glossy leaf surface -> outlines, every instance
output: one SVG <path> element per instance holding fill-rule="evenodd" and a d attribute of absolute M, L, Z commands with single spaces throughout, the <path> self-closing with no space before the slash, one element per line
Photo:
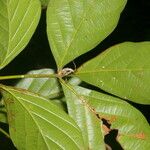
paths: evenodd
<path fill-rule="evenodd" d="M 100 119 L 98 119 L 96 115 L 89 109 L 85 103 L 82 103 L 83 100 L 82 97 L 81 97 L 75 94 L 78 94 L 73 88 L 70 84 L 65 84 L 64 82 L 62 83 L 64 91 L 67 104 L 69 114 L 76 122 L 80 128 L 82 132 L 84 140 L 85 145 L 85 149 L 101 150 L 105 150 L 106 149 L 105 147 L 104 138 L 102 130 L 102 123 Z M 81 90 L 83 92 L 81 93 L 87 92 L 87 95 L 89 91 L 80 88 L 77 90 Z"/>
<path fill-rule="evenodd" d="M 82 137 L 81 132 L 79 128 L 71 118 L 63 111 L 53 104 L 48 100 L 44 98 L 29 92 L 25 90 L 13 89 L 15 88 L 8 87 L 1 85 L 1 89 L 6 105 L 8 112 L 8 118 L 10 129 L 10 135 L 17 149 L 21 150 L 26 149 L 33 150 L 42 149 L 46 150 L 55 149 L 61 150 L 62 149 L 68 150 L 72 149 L 77 150 L 83 149 L 84 146 Z"/>
<path fill-rule="evenodd" d="M 117 98 L 104 94 L 91 90 L 83 88 L 78 86 L 74 86 L 74 90 L 78 93 L 78 95 L 88 102 L 89 106 L 90 106 L 95 109 L 95 110 L 99 115 L 100 117 L 105 119 L 106 120 L 111 124 L 110 128 L 111 130 L 116 129 L 118 130 L 118 135 L 116 139 L 121 145 L 123 149 L 128 150 L 145 150 L 149 149 L 150 145 L 150 128 L 148 123 L 142 114 L 136 109 L 132 106 L 126 102 L 118 98 Z M 83 116 L 84 117 L 83 113 L 77 118 L 78 120 L 80 117 L 81 121 Z M 89 114 L 85 114 L 88 115 L 85 117 L 90 118 Z M 80 110 L 81 113 L 84 110 Z M 93 126 L 91 126 L 92 128 L 93 130 Z M 73 108 L 72 113 L 74 110 Z"/>
<path fill-rule="evenodd" d="M 75 58 L 85 53 L 93 48 L 97 45 L 103 40 L 113 31 L 117 24 L 120 16 L 120 14 L 126 4 L 126 0 L 50 0 L 48 7 L 47 14 L 47 29 L 48 37 L 52 51 L 58 67 L 60 69 L 66 64 L 73 60 Z"/>
<path fill-rule="evenodd" d="M 78 70 L 76 74 L 80 79 L 98 87 L 108 92 L 118 96 L 132 101 L 138 103 L 146 104 L 150 104 L 150 49 L 150 42 L 144 42 L 138 43 L 126 42 L 112 47 L 107 50 L 95 58 L 87 62 L 81 66 Z"/>
<path fill-rule="evenodd" d="M 57 78 L 26 78 L 24 79 L 23 79 L 17 83 L 16 87 L 29 90 L 30 91 L 38 94 L 45 97 L 50 98 L 55 98 L 61 95 L 62 93 L 62 89 L 61 91 L 60 84 L 58 82 Z M 54 71 L 51 69 L 41 69 L 39 70 L 34 70 L 29 72 L 28 74 L 54 74 Z"/>
<path fill-rule="evenodd" d="M 148 123 L 142 114 L 136 109 L 126 102 L 118 98 L 114 98 L 114 97 L 95 92 L 96 91 L 92 91 L 88 97 L 90 99 L 89 103 L 92 107 L 96 108 L 95 109 L 99 114 L 101 116 L 109 121 L 110 124 L 111 122 L 111 129 L 118 129 L 118 135 L 116 138 L 116 139 L 121 145 L 123 149 L 128 150 L 145 150 L 149 149 L 150 145 L 150 128 Z"/>
<path fill-rule="evenodd" d="M 25 47 L 29 41 L 34 32 L 39 20 L 41 8 L 39 0 L 0 0 L 0 69 L 4 67 L 20 53 Z"/>

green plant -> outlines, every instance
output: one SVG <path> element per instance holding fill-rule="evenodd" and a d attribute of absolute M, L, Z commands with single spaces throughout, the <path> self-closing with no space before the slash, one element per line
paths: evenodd
<path fill-rule="evenodd" d="M 126 42 L 110 48 L 101 54 L 85 63 L 75 70 L 64 66 L 76 58 L 92 49 L 109 35 L 117 25 L 121 12 L 126 4 L 126 0 L 50 0 L 47 10 L 47 33 L 52 52 L 54 56 L 57 66 L 57 72 L 51 69 L 45 69 L 30 71 L 27 75 L 0 76 L 0 80 L 24 78 L 17 83 L 16 87 L 12 87 L 1 84 L 0 89 L 2 94 L 1 105 L 0 121 L 9 124 L 10 137 L 18 150 L 24 149 L 29 150 L 40 149 L 44 150 L 51 149 L 78 150 L 85 149 L 100 150 L 111 149 L 104 143 L 104 136 L 109 134 L 113 131 L 118 131 L 116 139 L 125 150 L 148 150 L 150 147 L 150 134 L 149 125 L 143 115 L 126 101 L 127 100 L 142 104 L 150 104 L 150 82 L 149 78 L 150 72 L 150 42 L 142 42 L 138 43 Z M 41 5 L 39 0 L 0 0 L 0 68 L 2 69 L 20 53 L 28 43 L 31 37 L 34 32 L 40 18 Z M 80 86 L 81 80 L 102 89 L 107 92 L 112 94 L 113 96 L 87 88 L 87 86 Z M 0 129 L 8 138 L 9 134 L 2 129 Z M 45 7 L 48 1 L 42 1 Z"/>

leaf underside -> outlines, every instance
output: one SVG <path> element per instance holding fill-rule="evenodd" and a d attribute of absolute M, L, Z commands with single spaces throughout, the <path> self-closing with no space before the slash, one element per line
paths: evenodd
<path fill-rule="evenodd" d="M 37 150 L 63 149 L 68 150 L 72 149 L 77 150 L 83 149 L 84 146 L 82 137 L 80 129 L 78 127 L 72 119 L 63 111 L 46 99 L 44 98 L 24 90 L 15 89 L 10 87 L 8 87 L 1 85 L 1 89 L 5 102 L 8 114 L 8 118 L 9 124 L 10 135 L 17 149 L 21 150 L 25 149 L 32 150 Z"/>
<path fill-rule="evenodd" d="M 84 64 L 77 70 L 76 75 L 78 77 L 82 80 L 100 88 L 108 92 L 118 96 L 122 98 L 130 100 L 137 103 L 146 104 L 150 104 L 150 70 L 150 42 L 138 42 L 140 43 L 124 42 L 126 43 L 119 44 L 110 48 L 95 58 L 91 60 L 90 60 Z"/>
<path fill-rule="evenodd" d="M 90 107 L 94 108 L 101 118 L 103 118 L 108 121 L 107 122 L 111 124 L 110 130 L 117 129 L 118 131 L 118 135 L 116 139 L 121 145 L 125 150 L 145 150 L 149 149 L 150 145 L 150 128 L 148 123 L 142 114 L 136 109 L 132 106 L 126 102 L 118 98 L 113 97 L 102 93 L 87 89 L 78 86 L 74 86 L 73 89 L 75 90 L 78 95 L 78 97 L 82 97 L 82 99 L 86 100 Z M 69 108 L 70 114 L 79 125 L 79 126 L 83 125 L 85 119 L 87 124 L 93 122 L 90 120 L 91 116 L 89 113 L 85 113 L 85 108 L 81 106 L 80 106 L 79 102 L 80 102 L 79 98 L 73 98 L 76 100 L 73 102 L 71 102 L 71 96 L 73 96 L 74 95 L 68 92 L 66 94 L 68 102 L 67 103 Z M 89 132 L 91 137 L 95 138 L 99 132 L 103 130 L 101 129 L 98 130 L 100 131 L 94 134 L 93 130 L 96 126 L 91 125 L 89 128 Z M 85 126 L 82 126 L 82 132 L 84 129 L 84 133 L 85 135 L 87 131 L 85 131 Z M 97 146 L 93 147 L 94 148 Z"/>
<path fill-rule="evenodd" d="M 57 79 L 55 78 L 25 78 L 27 79 L 23 79 L 19 81 L 16 85 L 17 88 L 20 88 L 25 89 L 31 92 L 36 93 L 47 98 L 55 98 L 61 95 L 62 91 L 59 84 Z M 34 70 L 27 73 L 28 74 L 54 74 L 54 70 L 50 69 L 40 69 L 38 70 Z"/>
<path fill-rule="evenodd" d="M 40 17 L 41 7 L 39 0 L 0 0 L 0 69 L 4 68 L 7 64 L 17 56 L 25 47 L 29 41 L 34 32 L 37 25 Z"/>
<path fill-rule="evenodd" d="M 118 129 L 118 135 L 116 138 L 116 139 L 121 145 L 123 149 L 128 150 L 145 150 L 149 149 L 150 145 L 150 128 L 148 123 L 142 114 L 137 110 L 126 102 L 121 100 L 121 99 L 114 98 L 107 95 L 101 95 L 101 97 L 99 93 L 92 92 L 90 96 L 90 105 L 96 109 L 96 110 L 100 115 L 111 123 L 111 129 Z"/>
<path fill-rule="evenodd" d="M 102 121 L 99 119 L 97 117 L 87 106 L 87 105 L 82 103 L 80 97 L 79 97 L 73 92 L 77 92 L 72 88 L 72 85 L 68 84 L 65 84 L 64 82 L 62 83 L 65 96 L 69 115 L 75 120 L 77 124 L 80 128 L 81 129 L 84 140 L 85 145 L 85 149 L 98 150 L 105 150 L 104 136 L 102 130 Z M 82 89 L 82 93 L 87 92 L 89 91 Z M 70 89 L 71 88 L 71 91 Z M 75 91 L 72 91 L 73 90 Z"/>

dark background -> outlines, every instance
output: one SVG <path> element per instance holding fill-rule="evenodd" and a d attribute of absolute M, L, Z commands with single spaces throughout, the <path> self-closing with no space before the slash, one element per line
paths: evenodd
<path fill-rule="evenodd" d="M 126 41 L 140 42 L 141 41 L 150 41 L 150 6 L 150 0 L 128 0 L 128 2 L 121 16 L 119 23 L 117 27 L 110 36 L 109 36 L 100 44 L 93 50 L 83 55 L 76 59 L 75 60 L 76 65 L 79 66 L 85 61 L 95 56 L 107 48 L 115 44 L 120 43 Z M 55 64 L 54 59 L 51 53 L 46 35 L 46 23 L 45 19 L 46 15 L 45 14 L 46 10 L 43 10 L 40 22 L 30 42 L 24 50 L 24 51 L 19 54 L 13 61 L 2 70 L 0 71 L 0 75 L 1 75 L 24 74 L 29 71 L 35 69 L 47 68 L 51 68 L 56 69 L 56 65 Z M 12 150 L 14 149 L 10 141 L 4 136 L 0 132 L 0 150 Z M 142 112 L 149 122 L 150 124 L 150 120 L 149 116 L 150 110 L 149 112 L 150 107 L 145 105 L 141 105 L 133 103 L 130 103 Z M 8 85 L 12 85 L 17 81 L 15 80 L 10 80 L 8 81 L 1 81 L 1 83 Z M 4 124 L 0 124 L 1 127 L 8 130 L 8 126 Z M 71 62 L 70 66 L 74 65 Z"/>

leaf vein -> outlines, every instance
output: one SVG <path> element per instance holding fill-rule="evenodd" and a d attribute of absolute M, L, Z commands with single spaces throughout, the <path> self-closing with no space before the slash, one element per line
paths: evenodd
<path fill-rule="evenodd" d="M 71 139 L 79 149 L 78 145 L 70 135 L 66 132 L 63 132 L 65 131 L 60 128 L 55 124 L 52 124 L 54 123 L 47 120 L 47 119 L 41 116 L 35 112 L 32 111 L 32 113 L 45 121 L 49 123 L 54 127 L 59 130 Z"/>

